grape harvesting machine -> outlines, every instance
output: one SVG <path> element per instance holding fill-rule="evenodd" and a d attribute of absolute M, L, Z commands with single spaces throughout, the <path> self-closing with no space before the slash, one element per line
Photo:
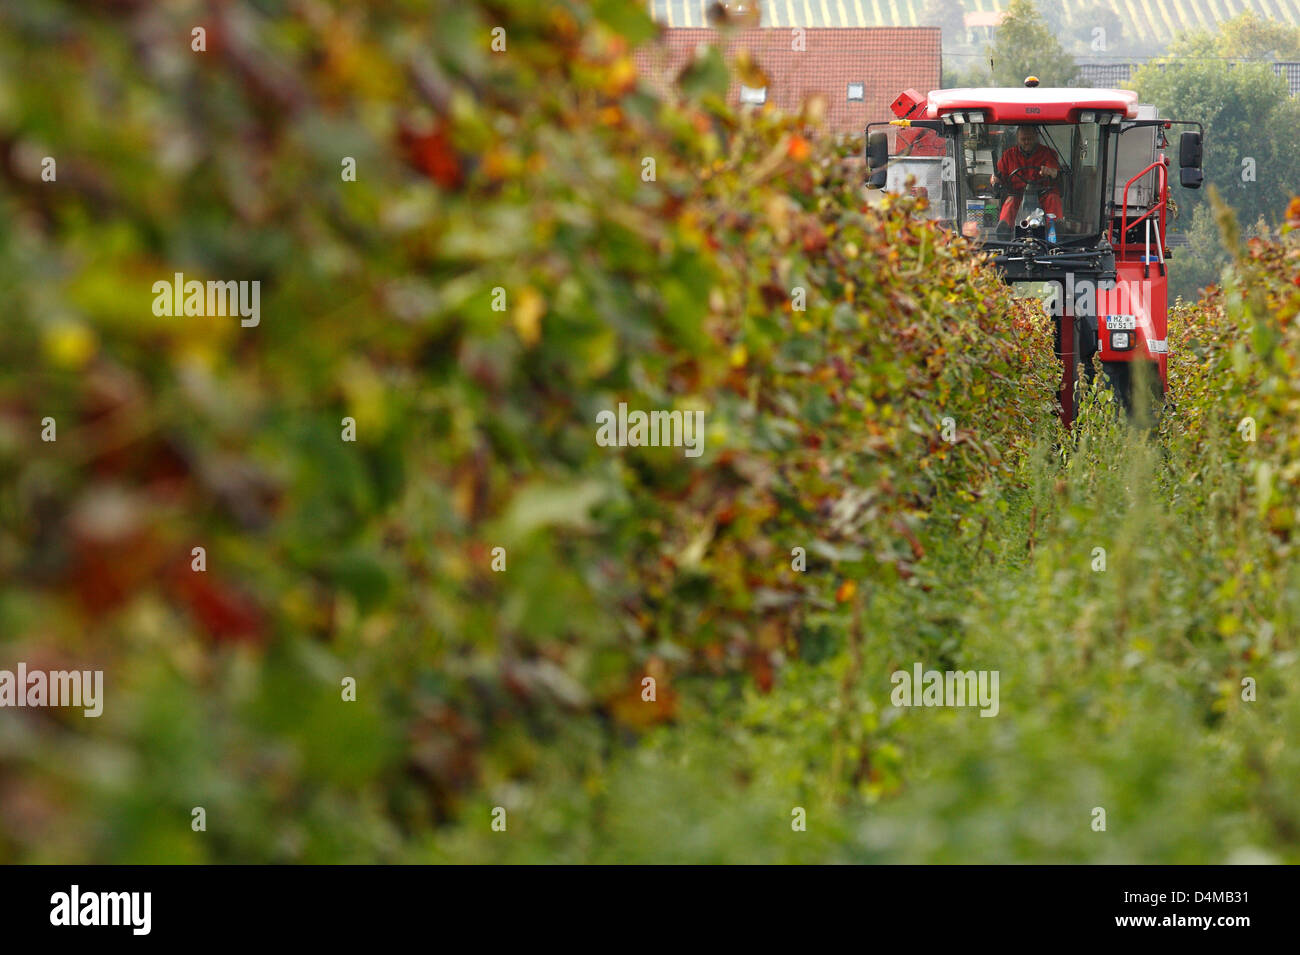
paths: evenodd
<path fill-rule="evenodd" d="M 1041 88 L 1033 76 L 1020 88 L 945 89 L 923 94 L 908 89 L 891 104 L 897 120 L 869 124 L 865 132 L 869 187 L 926 198 L 925 213 L 972 240 L 1017 291 L 1040 298 L 1054 320 L 1056 353 L 1063 366 L 1059 395 L 1062 419 L 1070 426 L 1077 414 L 1079 370 L 1091 381 L 1095 355 L 1123 405 L 1131 412 L 1158 407 L 1167 385 L 1167 313 L 1168 221 L 1178 208 L 1170 199 L 1168 133 L 1174 125 L 1196 127 L 1180 134 L 1178 145 L 1179 182 L 1182 188 L 1198 189 L 1202 182 L 1203 129 L 1199 123 L 1161 119 L 1155 107 L 1139 104 L 1132 90 Z"/>

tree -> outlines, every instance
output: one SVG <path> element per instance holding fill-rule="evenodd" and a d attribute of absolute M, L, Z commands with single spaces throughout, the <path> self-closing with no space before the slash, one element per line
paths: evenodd
<path fill-rule="evenodd" d="M 1030 0 L 1012 0 L 996 32 L 993 47 L 993 80 L 997 86 L 1020 86 L 1027 75 L 1036 75 L 1044 87 L 1072 85 L 1078 78 L 1078 69 L 1072 58 L 1065 51 Z"/>
<path fill-rule="evenodd" d="M 1218 47 L 1218 40 L 1216 36 L 1206 31 L 1193 31 L 1180 34 L 1173 39 L 1169 45 L 1167 52 L 1167 56 L 1172 59 L 1187 59 L 1218 58 L 1221 54 Z"/>
<path fill-rule="evenodd" d="M 1295 130 L 1300 129 L 1300 104 L 1289 96 L 1286 81 L 1274 73 L 1269 62 L 1232 62 L 1225 57 L 1261 52 L 1265 46 L 1287 48 L 1286 28 L 1243 15 L 1229 22 L 1218 35 L 1202 31 L 1180 36 L 1170 49 L 1172 55 L 1139 69 L 1131 79 L 1142 101 L 1157 105 L 1162 116 L 1202 122 L 1205 126 L 1204 163 L 1205 183 L 1214 185 L 1242 224 L 1257 232 L 1260 219 L 1267 225 L 1279 222 L 1293 190 L 1300 181 L 1300 152 L 1294 145 Z M 1182 206 L 1181 221 L 1190 243 L 1183 266 L 1173 272 L 1174 291 L 1192 298 L 1195 288 L 1215 280 L 1226 260 L 1204 194 L 1175 189 L 1175 200 Z"/>
<path fill-rule="evenodd" d="M 1248 10 L 1238 16 L 1221 24 L 1217 36 L 1219 55 L 1247 58 L 1293 60 L 1300 59 L 1300 28 L 1260 17 L 1252 11 Z"/>
<path fill-rule="evenodd" d="M 1163 71 L 1158 63 L 1148 64 L 1133 75 L 1132 82 L 1142 101 L 1158 105 L 1162 116 L 1202 122 L 1205 126 L 1204 165 L 1206 183 L 1213 183 L 1241 221 L 1254 223 L 1260 216 L 1273 223 L 1282 213 L 1295 183 L 1300 182 L 1300 152 L 1295 149 L 1294 133 L 1300 126 L 1300 105 L 1290 99 L 1285 80 L 1274 73 L 1269 63 L 1237 63 L 1204 59 L 1166 62 Z M 1204 200 L 1200 194 L 1185 192 L 1185 205 L 1194 206 Z"/>
<path fill-rule="evenodd" d="M 969 88 L 988 87 L 994 85 L 986 56 L 982 53 L 966 62 L 953 65 L 945 65 L 943 85 L 947 88 Z"/>
<path fill-rule="evenodd" d="M 1179 34 L 1169 45 L 1167 55 L 1184 59 L 1193 58 L 1239 58 L 1245 60 L 1300 60 L 1300 28 L 1260 17 L 1251 11 L 1246 11 L 1238 16 L 1223 22 L 1213 32 L 1201 30 Z"/>
<path fill-rule="evenodd" d="M 1228 263 L 1230 258 L 1223 244 L 1218 227 L 1214 220 L 1213 210 L 1208 202 L 1202 202 L 1189 212 L 1184 212 L 1180 217 L 1188 243 L 1186 249 L 1174 253 L 1174 264 L 1169 273 L 1169 299 L 1172 304 L 1180 296 L 1186 301 L 1196 301 L 1201 289 L 1212 283 L 1218 283 L 1223 269 Z"/>
<path fill-rule="evenodd" d="M 1123 21 L 1111 6 L 1099 0 L 1095 0 L 1091 5 L 1081 8 L 1070 15 L 1069 22 L 1069 35 L 1087 51 L 1088 55 L 1097 56 L 1116 51 L 1123 44 Z"/>
<path fill-rule="evenodd" d="M 943 43 L 945 47 L 965 46 L 967 42 L 964 18 L 965 14 L 961 0 L 927 0 L 918 22 L 919 25 L 938 26 L 942 28 Z"/>
<path fill-rule="evenodd" d="M 1037 0 L 1037 9 L 1048 30 L 1055 36 L 1059 36 L 1064 32 L 1066 16 L 1063 0 Z"/>

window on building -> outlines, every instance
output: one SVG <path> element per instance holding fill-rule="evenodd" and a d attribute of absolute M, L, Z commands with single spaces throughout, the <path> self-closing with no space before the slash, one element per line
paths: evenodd
<path fill-rule="evenodd" d="M 849 83 L 847 89 L 847 100 L 853 102 L 863 102 L 865 99 L 865 88 L 863 83 Z"/>
<path fill-rule="evenodd" d="M 762 104 L 766 102 L 766 87 L 752 88 L 742 85 L 740 88 L 740 102 L 748 104 Z"/>

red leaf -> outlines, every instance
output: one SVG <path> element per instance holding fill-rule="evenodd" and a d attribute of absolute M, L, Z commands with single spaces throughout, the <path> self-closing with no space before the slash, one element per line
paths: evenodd
<path fill-rule="evenodd" d="M 409 163 L 417 169 L 446 189 L 458 188 L 463 179 L 460 161 L 443 126 L 437 123 L 431 131 L 418 131 L 404 123 L 399 129 L 399 142 Z"/>
<path fill-rule="evenodd" d="M 175 590 L 208 636 L 215 642 L 264 642 L 266 625 L 264 612 L 249 596 L 210 572 L 193 572 L 187 562 L 175 572 L 173 579 Z"/>

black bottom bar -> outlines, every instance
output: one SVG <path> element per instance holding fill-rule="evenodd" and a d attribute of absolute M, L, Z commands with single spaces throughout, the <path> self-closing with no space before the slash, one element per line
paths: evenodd
<path fill-rule="evenodd" d="M 1137 938 L 1182 944 L 1194 937 L 1228 945 L 1287 927 L 1294 904 L 1295 869 L 1280 867 L 971 867 L 827 868 L 796 873 L 739 869 L 722 873 L 625 869 L 596 875 L 579 869 L 555 872 L 400 867 L 272 868 L 236 867 L 42 867 L 3 869 L 3 920 L 7 942 L 34 936 L 63 941 L 260 943 L 283 940 L 336 946 L 353 939 L 370 943 L 407 934 L 433 941 L 499 944 L 513 933 L 536 944 L 561 934 L 571 939 L 592 938 L 590 930 L 620 924 L 643 939 L 677 937 L 689 919 L 694 938 L 713 933 L 734 942 L 752 935 L 767 942 L 785 929 L 801 938 L 860 931 L 864 942 L 885 923 L 921 932 L 916 940 L 963 937 L 973 940 Z M 117 925 L 70 925 L 74 885 L 79 921 L 117 921 Z"/>

